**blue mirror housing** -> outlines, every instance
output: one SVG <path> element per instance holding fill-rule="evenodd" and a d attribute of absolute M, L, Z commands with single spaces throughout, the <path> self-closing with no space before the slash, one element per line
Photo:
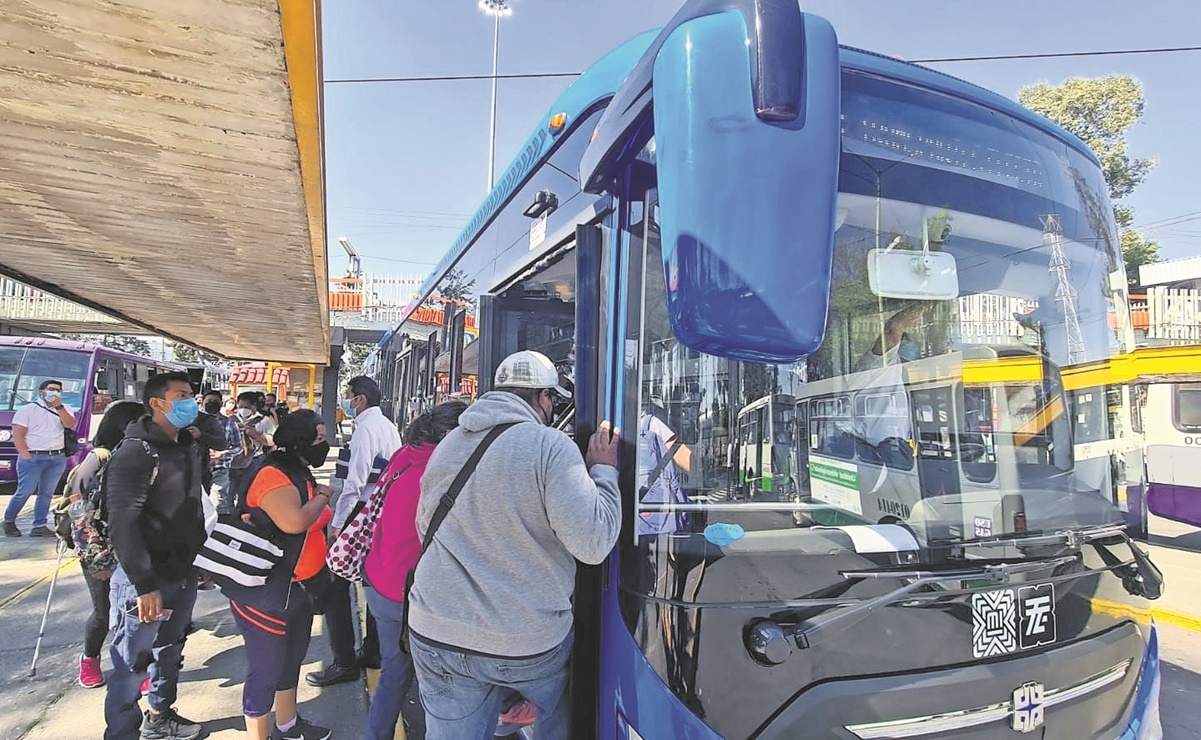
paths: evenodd
<path fill-rule="evenodd" d="M 749 24 L 746 15 L 733 9 L 692 19 L 672 28 L 655 56 L 653 72 L 654 131 L 668 312 L 676 338 L 691 349 L 734 359 L 767 362 L 793 362 L 815 351 L 823 342 L 829 296 L 840 146 L 840 64 L 836 33 L 825 19 L 801 13 L 795 1 L 758 0 L 778 16 L 769 24 Z"/>

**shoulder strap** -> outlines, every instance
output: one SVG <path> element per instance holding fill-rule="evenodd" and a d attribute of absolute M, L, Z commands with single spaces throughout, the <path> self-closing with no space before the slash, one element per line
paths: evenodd
<path fill-rule="evenodd" d="M 675 435 L 672 444 L 665 455 L 659 457 L 657 464 L 649 474 L 643 492 L 650 490 L 665 470 L 667 464 L 673 461 L 676 454 L 682 445 L 682 441 L 678 435 Z M 664 446 L 662 441 L 656 433 L 654 436 L 657 451 L 659 446 Z"/>
<path fill-rule="evenodd" d="M 459 494 L 474 471 L 489 446 L 503 433 L 516 424 L 510 423 L 493 427 L 483 441 L 479 444 L 458 474 L 447 491 L 442 497 L 427 529 L 422 545 L 422 555 L 428 549 L 438 528 L 449 513 Z"/>
<path fill-rule="evenodd" d="M 57 412 L 35 401 L 34 405 L 58 419 L 62 425 L 64 429 L 69 429 L 66 424 L 62 422 L 61 418 Z"/>

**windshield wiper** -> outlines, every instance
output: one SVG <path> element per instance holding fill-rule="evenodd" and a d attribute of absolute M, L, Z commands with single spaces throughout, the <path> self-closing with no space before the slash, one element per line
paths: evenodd
<path fill-rule="evenodd" d="M 1064 545 L 1073 549 L 1078 549 L 1085 544 L 1100 540 L 1126 536 L 1126 524 L 1114 523 L 1082 528 L 1066 528 L 1050 532 L 1042 532 L 1027 534 L 1013 534 L 969 541 L 931 542 L 931 545 L 948 545 L 953 548 L 981 548 L 1014 546 L 1031 547 L 1047 545 Z"/>
<path fill-rule="evenodd" d="M 1132 595 L 1154 600 L 1162 596 L 1164 585 L 1162 573 L 1149 557 L 1128 534 L 1126 525 L 1117 523 L 1079 528 L 1066 528 L 1055 532 L 1012 536 L 955 544 L 959 548 L 984 548 L 1000 546 L 1012 546 L 1029 547 L 1044 545 L 1062 545 L 1078 551 L 1085 545 L 1092 545 L 1109 569 L 1122 580 L 1124 588 Z M 1128 546 L 1131 552 L 1132 561 L 1124 562 L 1108 548 L 1108 544 L 1118 544 L 1123 542 Z"/>
<path fill-rule="evenodd" d="M 844 631 L 889 605 L 901 600 L 920 589 L 930 585 L 968 580 L 986 580 L 998 583 L 1007 583 L 1011 576 L 1057 568 L 1077 561 L 1078 556 L 1072 555 L 1041 560 L 959 567 L 952 570 L 869 570 L 841 571 L 840 575 L 849 580 L 913 579 L 911 582 L 877 597 L 850 603 L 845 606 L 793 625 L 782 625 L 774 620 L 760 620 L 748 626 L 745 641 L 749 652 L 756 661 L 766 665 L 774 665 L 782 662 L 792 653 L 791 642 L 802 650 L 812 647 L 819 638 Z"/>

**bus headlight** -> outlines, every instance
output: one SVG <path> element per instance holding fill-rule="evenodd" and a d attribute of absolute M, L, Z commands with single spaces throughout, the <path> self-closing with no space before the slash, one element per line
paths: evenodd
<path fill-rule="evenodd" d="M 10 442 L 12 438 L 12 434 L 11 429 L 0 429 L 0 443 L 5 443 Z"/>

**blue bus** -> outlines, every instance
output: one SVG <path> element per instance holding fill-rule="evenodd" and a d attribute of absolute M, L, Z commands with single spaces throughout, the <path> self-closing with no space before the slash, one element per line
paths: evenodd
<path fill-rule="evenodd" d="M 435 403 L 471 376 L 484 392 L 501 358 L 522 348 L 543 351 L 575 385 L 575 402 L 557 424 L 583 444 L 602 419 L 626 429 L 621 460 L 625 531 L 604 565 L 579 569 L 572 738 L 991 738 L 1027 733 L 1046 738 L 1160 738 L 1158 647 L 1147 604 L 1163 591 L 1161 573 L 1128 535 L 1138 516 L 1144 466 L 1127 425 L 1102 425 L 1088 455 L 1077 459 L 1071 400 L 1058 379 L 1087 364 L 1102 399 L 1132 343 L 1118 240 L 1100 164 L 1082 141 L 1006 98 L 929 69 L 839 45 L 833 27 L 787 0 L 691 0 L 663 30 L 638 36 L 596 63 L 559 98 L 406 311 L 457 289 L 457 310 L 430 336 L 393 335 L 377 350 L 376 372 L 400 419 L 402 405 Z M 766 398 L 796 399 L 786 430 L 796 469 L 790 483 L 739 496 L 745 410 Z M 658 467 L 640 437 L 656 433 L 672 462 Z M 670 475 L 675 496 L 647 496 L 653 475 Z M 466 343 L 464 316 L 475 318 L 479 340 Z"/>

